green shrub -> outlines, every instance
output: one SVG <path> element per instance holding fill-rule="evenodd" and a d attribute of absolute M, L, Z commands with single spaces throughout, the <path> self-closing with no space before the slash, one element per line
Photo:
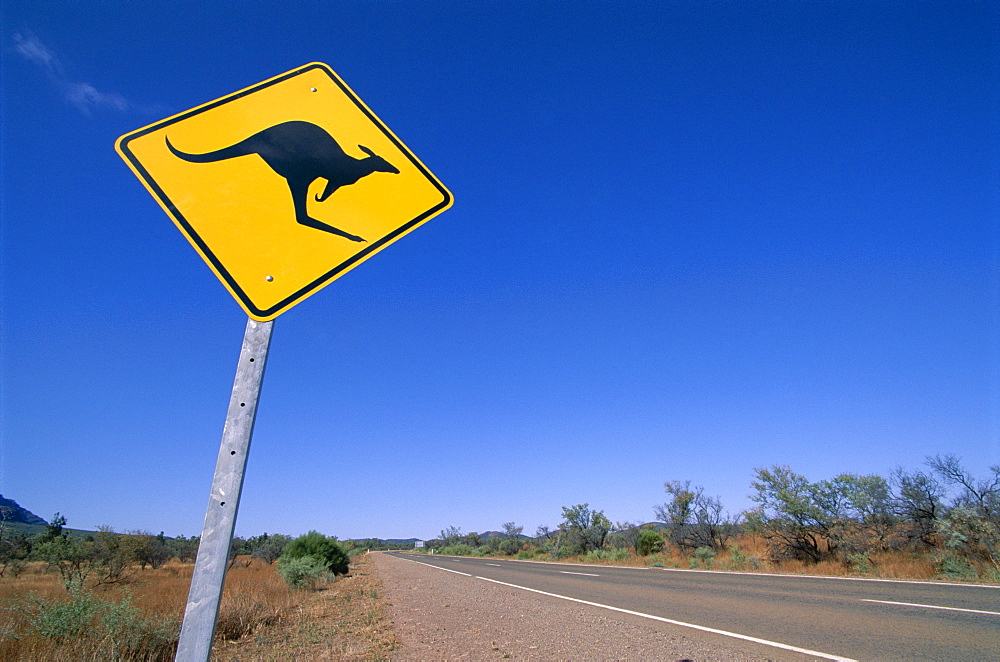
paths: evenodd
<path fill-rule="evenodd" d="M 937 565 L 937 569 L 940 574 L 950 579 L 973 580 L 977 578 L 978 574 L 975 567 L 965 557 L 951 553 L 947 553 L 938 558 Z"/>
<path fill-rule="evenodd" d="M 750 555 L 746 555 L 737 545 L 733 544 L 728 546 L 730 554 L 728 562 L 729 569 L 734 570 L 756 570 L 760 568 L 760 561 L 758 557 Z"/>
<path fill-rule="evenodd" d="M 307 557 L 314 557 L 326 565 L 325 570 L 335 574 L 347 574 L 349 567 L 349 560 L 346 553 L 335 538 L 325 536 L 315 531 L 311 531 L 306 534 L 297 538 L 286 545 L 281 558 L 297 559 Z"/>
<path fill-rule="evenodd" d="M 636 552 L 641 556 L 647 556 L 653 553 L 657 553 L 661 551 L 664 545 L 664 540 L 659 533 L 651 529 L 643 529 L 639 534 L 636 543 Z"/>
<path fill-rule="evenodd" d="M 178 624 L 167 620 L 143 617 L 141 611 L 126 598 L 120 602 L 106 602 L 100 616 L 100 622 L 105 636 L 101 644 L 102 654 L 107 653 L 107 659 L 119 660 L 154 660 L 173 655 L 179 634 Z"/>
<path fill-rule="evenodd" d="M 741 551 L 737 545 L 733 544 L 727 546 L 729 553 L 728 567 L 732 570 L 741 570 L 745 568 L 747 564 L 747 556 Z"/>
<path fill-rule="evenodd" d="M 629 552 L 624 549 L 598 549 L 588 552 L 581 560 L 587 562 L 610 561 L 621 561 L 629 559 Z"/>
<path fill-rule="evenodd" d="M 867 574 L 871 572 L 873 568 L 871 561 L 868 555 L 862 552 L 855 552 L 847 555 L 847 564 L 858 573 L 863 574 Z"/>
<path fill-rule="evenodd" d="M 319 578 L 328 573 L 328 567 L 324 561 L 314 556 L 290 557 L 284 555 L 278 559 L 278 574 L 293 588 L 301 588 L 314 587 Z"/>
<path fill-rule="evenodd" d="M 714 562 L 716 554 L 713 548 L 705 546 L 706 547 L 700 547 L 695 550 L 688 566 L 693 569 L 700 567 L 710 568 Z"/>
<path fill-rule="evenodd" d="M 458 556 L 470 556 L 474 554 L 475 550 L 469 545 L 462 543 L 456 543 L 439 549 L 437 553 L 445 555 Z"/>
<path fill-rule="evenodd" d="M 663 563 L 658 561 L 651 564 L 651 567 L 659 568 L 663 568 L 665 567 Z"/>
<path fill-rule="evenodd" d="M 518 553 L 517 558 L 520 560 L 528 560 L 532 559 L 535 555 L 536 550 L 532 551 L 527 550 L 523 550 Z"/>
<path fill-rule="evenodd" d="M 118 602 L 98 599 L 90 591 L 74 587 L 69 602 L 44 598 L 31 598 L 17 608 L 27 617 L 29 632 L 51 640 L 63 651 L 57 659 L 150 660 L 171 659 L 174 654 L 179 633 L 179 623 L 167 620 L 143 617 L 139 609 L 127 597 Z"/>
<path fill-rule="evenodd" d="M 71 590 L 72 597 L 69 602 L 49 600 L 41 598 L 32 599 L 30 605 L 22 610 L 29 614 L 30 629 L 39 636 L 50 639 L 59 644 L 78 638 L 90 629 L 102 606 L 102 602 L 95 598 L 90 592 L 74 586 Z"/>

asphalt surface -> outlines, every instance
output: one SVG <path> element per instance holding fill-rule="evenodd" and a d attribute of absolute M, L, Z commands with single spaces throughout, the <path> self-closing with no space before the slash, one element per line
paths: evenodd
<path fill-rule="evenodd" d="M 689 636 L 725 641 L 728 645 L 741 644 L 758 653 L 772 645 L 777 658 L 803 650 L 807 656 L 868 660 L 1000 660 L 1000 587 L 939 582 L 917 582 L 674 570 L 651 568 L 629 568 L 403 554 L 393 555 L 469 575 L 470 581 L 492 581 L 549 594 L 553 600 L 568 598 L 589 603 L 622 620 L 653 622 Z M 686 624 L 723 632 L 692 629 Z"/>

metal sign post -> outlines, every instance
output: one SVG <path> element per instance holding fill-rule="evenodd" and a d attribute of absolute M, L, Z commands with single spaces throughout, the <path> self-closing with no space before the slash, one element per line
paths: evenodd
<path fill-rule="evenodd" d="M 180 636 L 176 658 L 177 662 L 203 662 L 209 659 L 239 502 L 273 325 L 273 321 L 261 322 L 249 319 L 246 329 L 226 420 Z"/>

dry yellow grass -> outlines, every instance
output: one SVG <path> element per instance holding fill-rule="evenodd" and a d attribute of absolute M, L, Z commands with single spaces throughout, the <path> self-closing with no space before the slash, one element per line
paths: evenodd
<path fill-rule="evenodd" d="M 398 645 L 383 603 L 379 598 L 381 586 L 373 574 L 372 562 L 367 555 L 352 558 L 350 575 L 341 577 L 317 591 L 298 593 L 303 598 L 287 616 L 239 640 L 218 644 L 213 651 L 213 659 L 221 662 L 299 660 L 387 660 Z"/>
<path fill-rule="evenodd" d="M 379 588 L 364 557 L 352 564 L 352 575 L 335 580 L 319 591 L 294 591 L 276 574 L 276 568 L 258 561 L 234 566 L 227 575 L 216 631 L 213 659 L 227 660 L 332 659 L 385 659 L 396 643 L 377 597 Z M 194 565 L 172 562 L 156 570 L 135 570 L 127 584 L 94 587 L 91 594 L 95 599 L 119 603 L 126 599 L 140 610 L 143 621 L 151 624 L 149 647 L 133 646 L 135 654 L 119 655 L 113 652 L 119 641 L 106 636 L 98 620 L 80 636 L 58 640 L 32 632 L 30 612 L 35 611 L 40 600 L 49 604 L 69 602 L 70 598 L 57 575 L 45 571 L 44 564 L 31 564 L 18 578 L 0 577 L 0 662 L 55 660 L 172 659 Z"/>

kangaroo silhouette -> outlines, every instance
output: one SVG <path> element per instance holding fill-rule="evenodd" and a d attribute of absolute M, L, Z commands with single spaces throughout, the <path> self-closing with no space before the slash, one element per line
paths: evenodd
<path fill-rule="evenodd" d="M 177 150 L 166 137 L 166 146 L 177 157 L 192 163 L 210 163 L 253 154 L 257 154 L 276 173 L 286 180 L 293 200 L 296 221 L 300 224 L 347 238 L 360 243 L 366 240 L 309 216 L 307 212 L 308 188 L 313 181 L 322 177 L 327 182 L 322 193 L 314 198 L 318 202 L 323 202 L 340 187 L 355 184 L 358 180 L 375 172 L 400 173 L 398 169 L 366 147 L 358 146 L 367 156 L 359 159 L 348 155 L 328 132 L 321 127 L 306 121 L 288 121 L 265 129 L 230 146 L 206 153 L 194 154 Z"/>

